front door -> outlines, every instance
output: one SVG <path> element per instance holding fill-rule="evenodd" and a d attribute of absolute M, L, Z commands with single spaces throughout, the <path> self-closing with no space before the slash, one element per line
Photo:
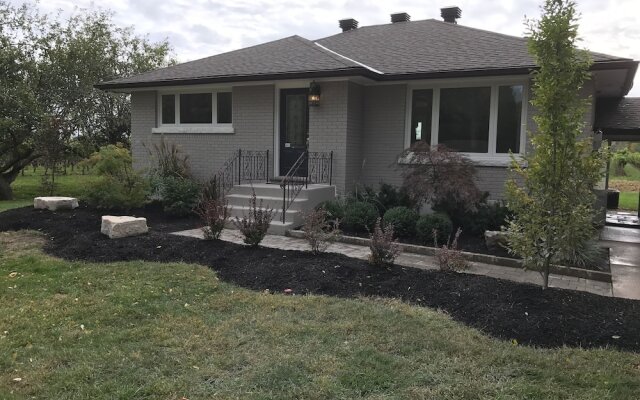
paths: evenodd
<path fill-rule="evenodd" d="M 286 175 L 297 160 L 307 150 L 308 142 L 309 114 L 308 99 L 308 89 L 282 89 L 280 94 L 280 176 Z M 297 176 L 306 176 L 307 172 L 307 160 L 297 171 Z"/>

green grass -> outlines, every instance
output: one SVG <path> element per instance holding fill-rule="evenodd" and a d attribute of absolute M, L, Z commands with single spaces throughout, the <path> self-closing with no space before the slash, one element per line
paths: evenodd
<path fill-rule="evenodd" d="M 638 192 L 621 192 L 620 195 L 619 205 L 619 209 L 628 210 L 633 210 L 637 211 L 639 206 L 639 196 Z"/>
<path fill-rule="evenodd" d="M 136 262 L 101 264 L 63 261 L 40 253 L 41 238 L 32 233 L 0 233 L 0 399 L 182 399 L 361 399 L 637 399 L 640 392 L 640 355 L 609 350 L 537 349 L 495 340 L 450 319 L 446 314 L 426 308 L 411 306 L 398 301 L 366 298 L 351 300 L 317 296 L 288 296 L 249 291 L 218 280 L 211 270 L 197 265 Z"/>
<path fill-rule="evenodd" d="M 39 169 L 34 172 L 32 168 L 26 168 L 24 176 L 20 175 L 11 185 L 14 193 L 14 200 L 6 201 L 0 201 L 0 212 L 13 208 L 22 207 L 33 203 L 33 197 L 49 195 L 42 190 L 42 169 Z M 75 174 L 64 175 L 56 176 L 56 188 L 53 195 L 76 197 L 80 197 L 87 184 L 96 179 L 96 175 L 86 174 L 88 175 Z"/>

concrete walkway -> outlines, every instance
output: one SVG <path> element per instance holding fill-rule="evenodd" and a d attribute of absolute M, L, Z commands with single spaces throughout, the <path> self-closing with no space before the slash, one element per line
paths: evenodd
<path fill-rule="evenodd" d="M 487 276 L 525 283 L 531 283 L 539 285 L 542 283 L 542 277 L 538 272 L 475 262 L 471 262 L 467 273 Z M 610 283 L 602 282 L 586 279 L 552 274 L 549 278 L 549 286 L 560 288 L 590 292 L 598 295 L 623 297 L 626 292 L 622 292 L 615 294 Z M 265 247 L 287 250 L 299 250 L 306 251 L 310 249 L 306 240 L 276 235 L 267 235 L 261 244 Z M 439 269 L 435 258 L 429 256 L 402 252 L 396 260 L 395 264 L 404 266 L 430 270 Z M 364 246 L 340 243 L 334 243 L 326 250 L 328 251 L 366 260 L 369 255 L 369 248 Z M 241 234 L 236 230 L 225 229 L 222 234 L 221 239 L 230 242 L 241 244 L 243 243 Z M 201 229 L 195 229 L 172 233 L 176 235 L 203 239 L 203 235 Z"/>
<path fill-rule="evenodd" d="M 613 295 L 617 297 L 621 297 L 633 299 L 640 299 L 640 229 L 634 228 L 613 227 L 607 226 L 603 230 L 601 234 L 601 239 L 606 246 L 610 248 L 610 258 L 611 266 Z"/>

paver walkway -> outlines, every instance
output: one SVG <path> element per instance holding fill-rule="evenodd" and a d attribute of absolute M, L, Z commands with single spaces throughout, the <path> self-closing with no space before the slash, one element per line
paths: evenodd
<path fill-rule="evenodd" d="M 538 272 L 475 262 L 470 262 L 470 268 L 465 272 L 525 283 L 541 284 L 542 278 Z M 611 284 L 587 279 L 552 274 L 549 278 L 549 286 L 554 287 L 591 292 L 599 295 L 608 296 L 614 295 Z M 298 250 L 307 251 L 311 249 L 306 240 L 276 235 L 267 235 L 261 245 L 265 247 L 287 250 Z M 434 257 L 404 252 L 399 255 L 395 263 L 399 265 L 424 269 L 438 269 L 438 264 Z M 356 258 L 367 259 L 369 255 L 369 248 L 365 246 L 340 243 L 330 245 L 327 251 L 337 253 Z M 230 242 L 242 244 L 242 237 L 238 230 L 224 229 L 220 239 Z M 203 239 L 203 235 L 201 229 L 195 229 L 172 233 L 176 235 Z"/>

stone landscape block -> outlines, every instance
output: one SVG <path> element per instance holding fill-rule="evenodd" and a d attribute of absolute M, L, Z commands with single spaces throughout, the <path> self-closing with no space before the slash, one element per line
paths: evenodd
<path fill-rule="evenodd" d="M 71 210 L 79 207 L 77 198 L 67 197 L 35 197 L 34 200 L 34 208 L 39 209 L 46 209 L 51 211 L 62 210 Z"/>
<path fill-rule="evenodd" d="M 502 249 L 506 248 L 508 242 L 506 233 L 501 231 L 485 231 L 485 242 L 488 249 L 493 250 Z"/>
<path fill-rule="evenodd" d="M 121 238 L 140 235 L 148 232 L 148 228 L 146 218 L 139 218 L 128 216 L 102 216 L 101 233 L 105 234 L 111 239 Z"/>

